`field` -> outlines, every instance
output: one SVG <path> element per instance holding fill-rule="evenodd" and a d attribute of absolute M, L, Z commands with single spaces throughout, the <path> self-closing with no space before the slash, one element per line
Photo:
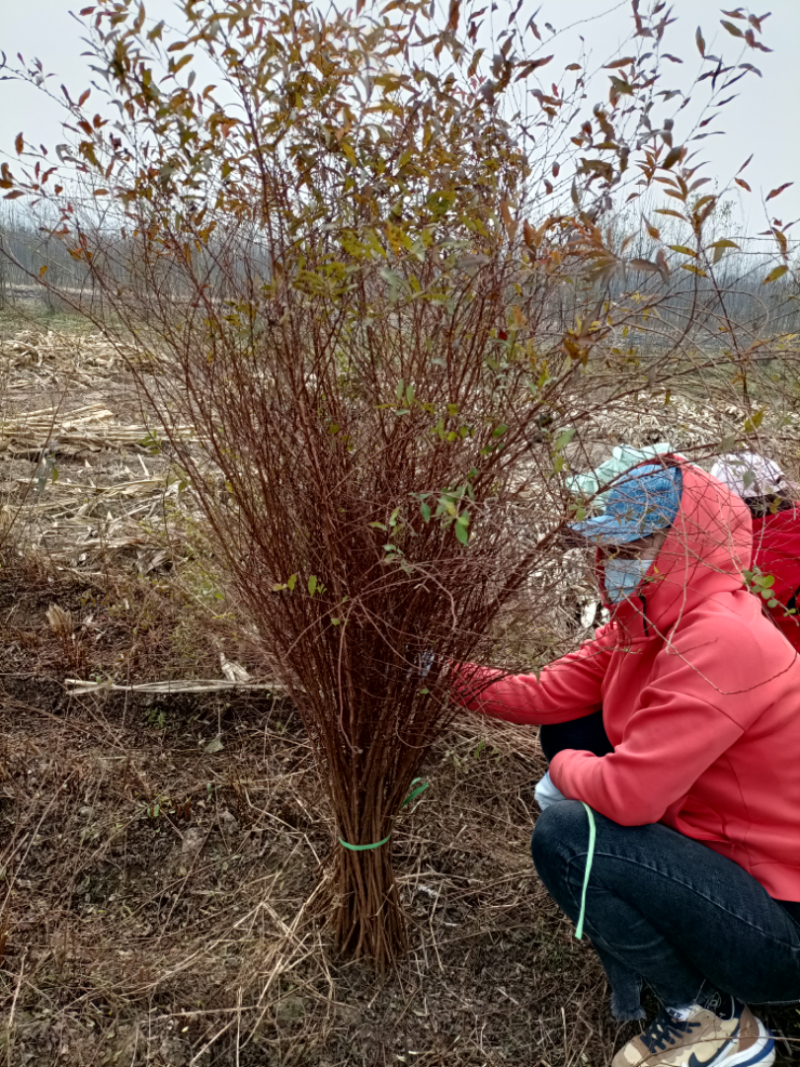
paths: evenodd
<path fill-rule="evenodd" d="M 577 940 L 534 876 L 527 847 L 536 812 L 532 789 L 545 767 L 534 734 L 463 717 L 442 741 L 425 771 L 431 786 L 407 811 L 391 845 L 412 935 L 409 955 L 387 977 L 336 958 L 325 923 L 328 854 L 332 837 L 323 790 L 296 715 L 270 677 L 219 580 L 187 491 L 158 430 L 139 409 L 130 380 L 111 349 L 70 319 L 0 319 L 2 562 L 0 586 L 0 682 L 4 716 L 0 738 L 0 1062 L 6 1067 L 50 1065 L 332 1067 L 413 1064 L 428 1067 L 602 1067 L 633 1026 L 618 1028 L 608 1014 L 605 980 L 589 944 Z M 665 430 L 679 444 L 692 441 L 709 419 L 709 405 L 699 397 L 686 401 Z M 762 1013 L 782 1035 L 779 1063 L 800 1062 L 800 1017 L 794 1009 Z M 641 418 L 630 432 L 651 437 L 660 422 Z M 716 413 L 720 429 L 743 414 L 735 409 Z M 551 633 L 550 641 L 575 641 L 579 633 Z"/>

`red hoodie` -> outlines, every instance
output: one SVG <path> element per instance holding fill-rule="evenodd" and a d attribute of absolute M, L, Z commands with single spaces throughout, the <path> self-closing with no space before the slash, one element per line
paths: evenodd
<path fill-rule="evenodd" d="M 602 758 L 585 751 L 567 750 L 557 753 L 550 766 L 551 779 L 566 797 L 580 800 L 621 825 L 661 822 L 729 857 L 754 876 L 777 899 L 800 901 L 800 659 L 762 612 L 760 601 L 744 587 L 741 571 L 750 565 L 753 525 L 746 505 L 713 477 L 682 461 L 683 488 L 680 510 L 655 563 L 632 600 L 611 606 L 612 620 L 578 650 L 542 669 L 539 679 L 528 675 L 511 677 L 479 668 L 460 668 L 457 698 L 469 707 L 517 723 L 541 724 L 567 721 L 603 709 L 604 725 L 615 752 Z"/>
<path fill-rule="evenodd" d="M 768 609 L 779 628 L 796 650 L 800 651 L 800 559 L 800 507 L 753 519 L 753 556 L 755 565 L 765 574 L 774 576 L 775 581 L 770 590 L 778 603 L 773 609 Z"/>

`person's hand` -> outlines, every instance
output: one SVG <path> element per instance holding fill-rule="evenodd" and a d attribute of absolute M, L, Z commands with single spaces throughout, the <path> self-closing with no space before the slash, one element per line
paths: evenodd
<path fill-rule="evenodd" d="M 436 657 L 433 649 L 425 649 L 414 657 L 412 665 L 407 672 L 407 677 L 415 679 L 417 681 L 424 682 L 435 663 Z"/>
<path fill-rule="evenodd" d="M 424 680 L 428 675 L 435 662 L 435 652 L 431 649 L 427 649 L 420 654 L 417 664 L 417 668 L 420 679 Z"/>
<path fill-rule="evenodd" d="M 534 791 L 534 796 L 542 812 L 551 804 L 568 799 L 561 792 L 552 782 L 548 771 L 537 784 Z"/>

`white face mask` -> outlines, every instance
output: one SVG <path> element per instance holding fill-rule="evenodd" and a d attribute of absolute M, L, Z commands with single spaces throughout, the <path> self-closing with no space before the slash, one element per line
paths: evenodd
<path fill-rule="evenodd" d="M 609 601 L 613 603 L 618 603 L 629 596 L 633 595 L 654 562 L 652 559 L 607 559 L 604 564 L 604 579 L 606 591 Z"/>

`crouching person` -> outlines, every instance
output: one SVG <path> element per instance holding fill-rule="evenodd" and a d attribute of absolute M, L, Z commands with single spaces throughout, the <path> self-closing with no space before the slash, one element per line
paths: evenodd
<path fill-rule="evenodd" d="M 664 1008 L 649 1026 L 615 1055 L 613 1067 L 768 1067 L 775 1058 L 773 1037 L 745 1004 L 800 1002 L 800 660 L 743 584 L 742 571 L 749 566 L 752 542 L 751 517 L 745 504 L 716 479 L 674 456 L 638 467 L 611 493 L 605 514 L 572 527 L 595 546 L 597 578 L 611 619 L 589 643 L 543 669 L 538 679 L 461 666 L 453 679 L 457 699 L 470 708 L 517 723 L 538 724 L 550 771 L 536 791 L 543 810 L 533 830 L 532 855 L 539 877 L 564 912 L 591 939 L 610 980 L 613 1013 L 620 1021 L 641 1018 L 641 981 L 651 986 Z"/>

